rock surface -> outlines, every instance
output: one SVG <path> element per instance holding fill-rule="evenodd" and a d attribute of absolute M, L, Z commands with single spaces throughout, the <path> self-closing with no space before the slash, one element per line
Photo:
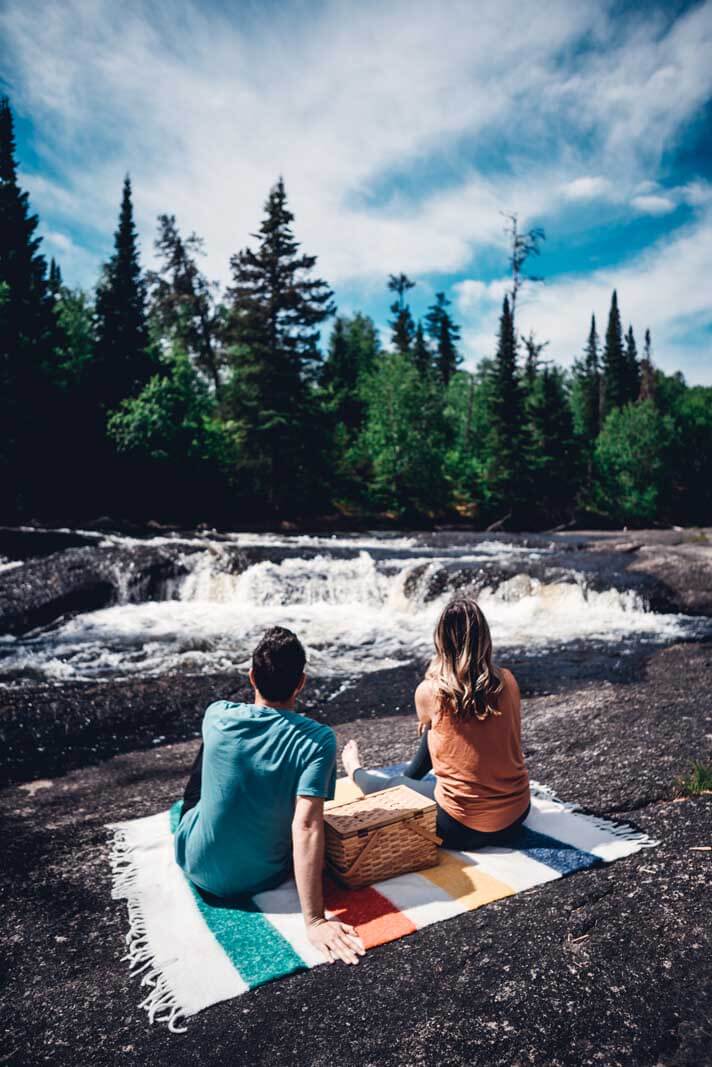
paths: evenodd
<path fill-rule="evenodd" d="M 405 1064 L 480 1067 L 694 1067 L 712 1063 L 712 930 L 708 919 L 712 853 L 692 850 L 712 843 L 712 798 L 675 800 L 677 778 L 693 761 L 712 755 L 712 646 L 684 644 L 657 651 L 630 681 L 586 684 L 524 699 L 524 743 L 532 776 L 597 812 L 632 819 L 662 844 L 607 867 L 569 877 L 423 930 L 416 935 L 370 951 L 358 968 L 326 967 L 275 982 L 193 1018 L 185 1035 L 171 1035 L 164 1026 L 150 1026 L 138 1006 L 142 991 L 121 960 L 127 926 L 125 907 L 110 900 L 105 823 L 166 808 L 180 793 L 197 741 L 129 753 L 60 777 L 5 789 L 0 795 L 4 844 L 0 876 L 4 921 L 4 1037 L 0 1062 L 18 1065 L 148 1063 L 156 1065 L 221 1064 L 395 1067 Z M 367 760 L 389 761 L 407 757 L 415 740 L 408 690 L 413 675 L 372 682 L 362 677 L 351 690 L 354 722 L 335 714 L 338 741 L 357 736 Z M 523 690 L 531 690 L 524 664 L 519 672 Z"/>
<path fill-rule="evenodd" d="M 21 567 L 0 573 L 0 633 L 23 634 L 37 627 L 46 625 L 66 615 L 95 610 L 120 600 L 151 599 L 161 591 L 169 579 L 178 577 L 186 572 L 176 549 L 148 545 L 116 546 L 96 546 L 68 549 L 37 559 L 31 559 Z"/>
<path fill-rule="evenodd" d="M 2 936 L 0 940 L 0 1064 L 112 1065 L 124 1062 L 168 1066 L 351 1067 L 700 1067 L 712 1066 L 712 851 L 697 851 L 712 844 L 712 797 L 682 798 L 679 780 L 696 760 L 712 762 L 712 642 L 690 642 L 623 655 L 573 646 L 548 657 L 510 659 L 523 693 L 524 746 L 532 777 L 599 814 L 629 819 L 660 841 L 660 846 L 616 863 L 541 886 L 372 950 L 357 968 L 325 967 L 280 980 L 196 1016 L 183 1036 L 147 1022 L 139 983 L 122 960 L 127 922 L 125 905 L 111 902 L 105 823 L 160 811 L 180 795 L 196 746 L 201 713 L 212 698 L 245 696 L 245 679 L 238 674 L 149 678 L 97 683 L 43 684 L 0 690 L 0 763 L 8 785 L 0 792 Z M 611 573 L 676 609 L 712 615 L 712 551 L 700 534 L 672 531 L 552 534 L 562 558 L 604 582 Z M 334 725 L 340 742 L 356 736 L 367 762 L 390 762 L 409 757 L 415 740 L 412 695 L 421 664 L 344 680 L 312 680 L 306 699 L 313 714 Z M 1 576 L 0 609 L 21 628 L 47 621 L 47 611 L 76 610 L 117 593 L 115 549 L 73 547 L 23 566 L 25 589 L 12 600 L 12 569 Z M 134 580 L 159 583 L 176 565 L 176 556 L 147 544 Z"/>

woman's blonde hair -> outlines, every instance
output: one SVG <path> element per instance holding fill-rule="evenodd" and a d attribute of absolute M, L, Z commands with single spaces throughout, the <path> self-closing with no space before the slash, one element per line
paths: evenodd
<path fill-rule="evenodd" d="M 502 676 L 493 664 L 492 641 L 487 621 L 475 599 L 463 597 L 452 600 L 443 610 L 434 632 L 435 654 L 427 674 L 436 684 L 439 710 L 461 720 L 475 718 L 483 720 L 492 715 L 500 715 L 495 698 L 503 689 Z"/>

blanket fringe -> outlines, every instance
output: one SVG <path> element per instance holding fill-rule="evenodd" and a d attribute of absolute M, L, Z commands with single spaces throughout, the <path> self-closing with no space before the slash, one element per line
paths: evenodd
<path fill-rule="evenodd" d="M 187 1027 L 178 1025 L 186 1016 L 176 999 L 161 968 L 157 966 L 147 938 L 147 932 L 140 901 L 137 895 L 138 871 L 134 858 L 135 849 L 128 841 L 126 835 L 120 828 L 112 826 L 110 830 L 113 834 L 109 857 L 112 874 L 112 899 L 126 899 L 129 919 L 129 930 L 126 936 L 127 951 L 122 960 L 128 961 L 130 976 L 142 975 L 140 985 L 151 990 L 139 1006 L 147 1011 L 149 1022 L 165 1022 L 173 1033 L 187 1033 Z"/>
<path fill-rule="evenodd" d="M 532 796 L 552 801 L 568 812 L 576 814 L 585 819 L 596 828 L 605 832 L 619 839 L 635 843 L 641 848 L 652 848 L 659 845 L 661 841 L 651 838 L 648 834 L 629 823 L 621 820 L 615 820 L 602 816 L 598 816 L 585 811 L 578 804 L 561 800 L 551 787 L 535 782 L 530 782 L 530 790 Z"/>

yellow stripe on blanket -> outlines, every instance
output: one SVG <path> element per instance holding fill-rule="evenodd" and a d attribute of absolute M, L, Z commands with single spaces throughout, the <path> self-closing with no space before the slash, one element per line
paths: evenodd
<path fill-rule="evenodd" d="M 442 850 L 440 864 L 436 867 L 428 868 L 419 872 L 421 876 L 428 879 L 458 901 L 465 910 L 471 910 L 493 901 L 507 896 L 514 895 L 514 891 L 511 887 L 487 874 L 478 867 L 472 856 L 465 857 L 453 852 Z"/>

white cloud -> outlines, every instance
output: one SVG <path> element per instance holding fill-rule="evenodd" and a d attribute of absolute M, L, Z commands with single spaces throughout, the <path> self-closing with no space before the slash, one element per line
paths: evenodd
<path fill-rule="evenodd" d="M 654 180 L 663 156 L 712 92 L 712 1 L 699 4 L 670 22 L 657 8 L 618 18 L 615 7 L 596 0 L 551 0 L 545 6 L 513 0 L 453 0 L 443 6 L 416 0 L 327 1 L 321 5 L 280 4 L 278 18 L 267 6 L 175 0 L 167 6 L 136 0 L 121 6 L 105 0 L 37 1 L 6 6 L 2 28 L 9 58 L 5 71 L 14 107 L 33 120 L 42 167 L 23 178 L 48 230 L 78 237 L 73 226 L 81 220 L 83 247 L 61 263 L 73 280 L 93 281 L 100 252 L 109 250 L 125 171 L 131 171 L 144 259 L 150 261 L 156 214 L 173 211 L 184 231 L 195 230 L 206 239 L 208 273 L 226 282 L 230 254 L 252 240 L 269 187 L 283 173 L 300 242 L 319 257 L 319 271 L 332 283 L 365 293 L 395 270 L 415 276 L 462 273 L 493 248 L 506 258 L 503 212 L 517 211 L 523 223 L 598 202 L 633 212 L 661 212 L 683 202 L 702 213 L 709 201 L 710 186 L 695 180 L 677 189 L 660 188 Z M 500 304 L 504 283 L 491 283 L 482 297 L 464 281 L 457 301 Z M 489 157 L 494 146 L 505 162 L 496 173 Z M 430 180 L 410 184 L 424 163 Z M 568 340 L 547 321 L 553 339 Z M 472 344 L 485 342 L 471 324 Z"/>
<path fill-rule="evenodd" d="M 669 196 L 651 194 L 633 197 L 631 203 L 634 208 L 643 214 L 658 215 L 665 215 L 675 210 L 676 204 L 674 200 Z"/>
<path fill-rule="evenodd" d="M 453 287 L 455 294 L 457 310 L 465 315 L 472 310 L 493 303 L 498 306 L 502 303 L 504 296 L 511 287 L 509 279 L 498 279 L 487 283 L 474 279 L 466 279 L 457 283 Z"/>
<path fill-rule="evenodd" d="M 562 189 L 563 196 L 568 200 L 581 201 L 612 197 L 613 185 L 607 178 L 599 176 L 583 176 L 565 184 Z"/>
<path fill-rule="evenodd" d="M 179 0 L 167 11 L 139 1 L 121 9 L 102 0 L 70 0 L 60 5 L 43 2 L 12 6 L 5 17 L 5 36 L 14 60 L 13 99 L 39 126 L 38 146 L 60 179 L 32 177 L 31 190 L 41 210 L 55 212 L 54 226 L 79 212 L 85 223 L 108 235 L 113 227 L 124 170 L 131 170 L 146 252 L 158 211 L 175 211 L 181 225 L 206 237 L 212 271 L 225 279 L 228 256 L 254 232 L 267 191 L 279 172 L 283 173 L 303 244 L 319 253 L 322 271 L 334 282 L 391 270 L 454 271 L 468 264 L 474 244 L 502 243 L 500 209 L 553 210 L 561 197 L 604 196 L 615 173 L 617 190 L 638 181 L 712 86 L 712 70 L 703 58 L 712 33 L 712 5 L 694 9 L 665 31 L 659 17 L 650 13 L 623 33 L 599 3 L 556 0 L 542 8 L 509 0 L 457 1 L 441 7 L 424 3 L 331 2 L 317 9 L 283 6 L 278 20 L 249 8 L 218 9 Z M 412 199 L 402 193 L 375 207 L 359 201 L 390 168 L 402 173 L 425 157 L 451 157 L 460 136 L 485 145 L 488 131 L 509 129 L 515 120 L 525 150 L 558 129 L 563 133 L 549 162 L 514 167 L 508 181 L 483 179 L 476 171 L 477 158 L 454 157 L 463 179 L 446 194 Z M 576 43 L 588 33 L 602 48 L 574 56 Z M 582 166 L 589 156 L 603 165 L 592 177 Z M 581 147 L 566 132 L 586 134 Z"/>
<path fill-rule="evenodd" d="M 61 252 L 66 253 L 76 251 L 76 246 L 69 236 L 63 233 L 51 230 L 45 230 L 43 236 L 46 243 Z"/>

